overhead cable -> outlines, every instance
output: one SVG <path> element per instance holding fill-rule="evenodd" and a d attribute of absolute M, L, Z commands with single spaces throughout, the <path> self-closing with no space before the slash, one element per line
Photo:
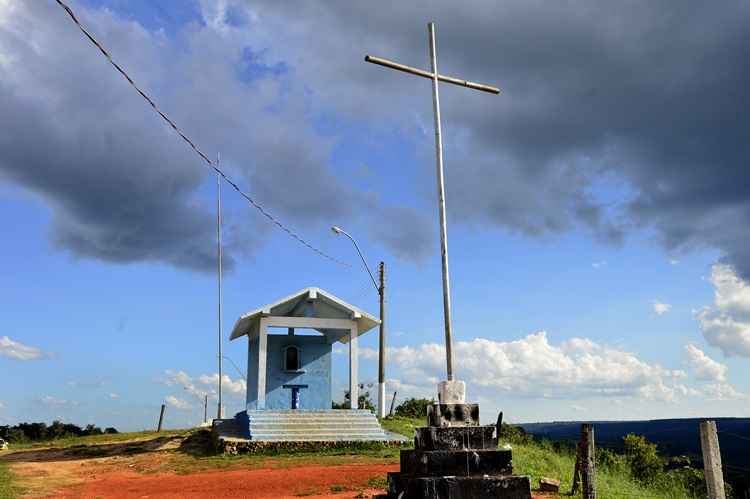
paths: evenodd
<path fill-rule="evenodd" d="M 213 170 L 239 194 L 272 223 L 285 232 L 291 237 L 317 254 L 340 265 L 349 267 L 349 265 L 329 255 L 311 244 L 276 218 L 244 191 L 217 166 L 216 162 L 212 160 L 176 125 L 174 121 L 163 112 L 149 95 L 141 89 L 121 66 L 115 62 L 109 53 L 99 41 L 82 25 L 71 8 L 63 0 L 56 0 L 59 6 L 63 8 L 71 19 L 88 39 L 104 56 L 108 61 L 127 81 L 149 104 L 161 117 L 203 160 Z"/>

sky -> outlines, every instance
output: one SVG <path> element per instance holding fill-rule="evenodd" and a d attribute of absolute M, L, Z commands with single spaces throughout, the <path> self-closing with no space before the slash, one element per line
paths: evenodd
<path fill-rule="evenodd" d="M 427 22 L 436 21 L 439 72 L 501 87 L 499 97 L 443 84 L 441 88 L 456 374 L 467 383 L 467 399 L 480 403 L 482 418 L 492 421 L 501 409 L 508 421 L 750 416 L 750 245 L 750 184 L 744 171 L 750 157 L 750 66 L 744 63 L 750 38 L 750 6 L 747 2 L 641 1 L 613 5 L 592 1 L 411 2 L 374 8 L 370 2 L 172 1 L 71 0 L 79 19 L 165 112 L 258 203 L 315 247 L 347 265 L 325 259 L 275 226 L 225 184 L 223 188 L 225 402 L 227 415 L 244 409 L 247 340 L 227 341 L 232 325 L 241 314 L 308 286 L 317 286 L 376 315 L 379 299 L 350 242 L 329 230 L 335 223 L 355 236 L 373 270 L 382 259 L 387 265 L 387 394 L 433 398 L 445 371 L 431 89 L 430 81 L 363 62 L 365 53 L 428 69 Z M 155 426 L 161 403 L 168 404 L 166 426 L 183 427 L 202 421 L 204 395 L 215 414 L 217 382 L 216 180 L 204 163 L 102 57 L 54 1 L 0 0 L 0 222 L 4 233 L 0 262 L 0 424 L 57 419 L 134 431 Z M 361 380 L 377 380 L 377 333 L 374 329 L 361 339 Z M 346 347 L 334 344 L 334 398 L 341 400 L 348 381 Z"/>

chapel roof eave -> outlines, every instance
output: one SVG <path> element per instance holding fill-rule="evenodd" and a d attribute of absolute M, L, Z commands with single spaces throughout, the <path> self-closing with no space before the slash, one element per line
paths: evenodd
<path fill-rule="evenodd" d="M 261 317 L 285 316 L 302 317 L 335 318 L 346 318 L 356 321 L 360 336 L 380 324 L 379 320 L 370 314 L 346 302 L 326 291 L 316 287 L 307 287 L 279 300 L 243 314 L 236 322 L 230 335 L 230 341 L 245 335 L 252 337 L 257 334 Z M 310 303 L 320 303 L 320 306 L 305 306 Z M 313 328 L 324 334 L 328 334 L 326 330 Z"/>

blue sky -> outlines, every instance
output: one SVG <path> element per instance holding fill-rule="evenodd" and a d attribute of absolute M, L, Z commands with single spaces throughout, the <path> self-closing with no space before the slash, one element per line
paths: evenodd
<path fill-rule="evenodd" d="M 569 80 L 541 84 L 555 49 L 516 41 L 499 60 L 463 53 L 461 48 L 493 43 L 491 19 L 473 34 L 469 20 L 455 20 L 465 34 L 450 25 L 450 7 L 436 4 L 434 15 L 446 32 L 442 66 L 505 89 L 499 97 L 473 94 L 465 89 L 443 89 L 451 271 L 458 373 L 489 420 L 501 409 L 511 421 L 747 415 L 750 295 L 740 243 L 747 229 L 745 199 L 721 182 L 702 182 L 697 175 L 708 170 L 731 176 L 731 154 L 707 155 L 714 137 L 688 134 L 673 113 L 673 134 L 632 131 L 625 101 L 591 102 L 591 110 L 567 110 Z M 226 341 L 234 320 L 242 313 L 307 286 L 318 286 L 375 314 L 378 298 L 348 241 L 329 232 L 336 223 L 357 237 L 373 269 L 381 259 L 388 265 L 388 393 L 432 397 L 435 380 L 442 379 L 442 313 L 429 84 L 361 62 L 368 51 L 421 66 L 426 18 L 415 7 L 396 28 L 378 16 L 366 19 L 334 6 L 291 12 L 262 2 L 71 2 L 83 20 L 133 75 L 211 156 L 220 151 L 225 169 L 271 211 L 322 250 L 353 265 L 346 269 L 318 256 L 273 227 L 229 188 L 224 188 L 228 266 L 224 284 L 225 354 L 245 371 L 247 340 Z M 58 6 L 2 0 L 8 15 L 0 14 L 0 105 L 8 135 L 0 143 L 0 221 L 6 233 L 0 261 L 0 377 L 7 380 L 0 396 L 0 423 L 58 419 L 134 430 L 154 426 L 160 403 L 169 402 L 167 426 L 182 427 L 202 419 L 201 394 L 208 393 L 214 405 L 216 362 L 216 279 L 213 269 L 214 177 L 84 39 Z M 243 409 L 242 376 L 226 362 L 228 414 Z M 374 330 L 363 338 L 362 379 L 375 381 L 377 336 Z M 549 29 L 536 6 L 512 5 L 511 15 L 535 30 Z M 334 354 L 335 397 L 341 399 L 346 382 L 346 355 Z M 549 45 L 579 42 L 575 22 L 570 31 L 552 30 Z M 594 62 L 577 66 L 594 81 L 607 81 Z M 652 98 L 647 82 L 633 81 L 628 88 L 645 99 Z M 335 32 L 350 16 L 358 20 L 357 34 Z M 608 25 L 606 13 L 587 12 L 591 26 Z M 606 46 L 613 41 L 591 36 L 580 47 Z M 731 37 L 716 35 L 716 45 L 732 47 Z M 701 116 L 690 116 L 694 132 L 703 122 Z M 719 107 L 733 117 L 740 105 Z M 489 8 L 477 3 L 472 18 Z M 648 47 L 635 46 L 647 61 Z"/>

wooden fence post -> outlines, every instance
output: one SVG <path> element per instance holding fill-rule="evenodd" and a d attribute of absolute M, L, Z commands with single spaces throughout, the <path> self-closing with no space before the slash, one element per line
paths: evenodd
<path fill-rule="evenodd" d="M 162 429 L 163 419 L 165 411 L 166 406 L 167 405 L 163 404 L 161 406 L 159 420 L 158 425 L 157 432 L 160 432 Z"/>
<path fill-rule="evenodd" d="M 723 477 L 720 451 L 716 425 L 715 421 L 704 421 L 700 423 L 700 437 L 704 467 L 704 471 L 707 487 L 708 499 L 725 499 L 725 490 Z"/>
<path fill-rule="evenodd" d="M 595 474 L 595 451 L 594 428 L 592 424 L 582 424 L 581 429 L 581 464 L 582 486 L 582 495 L 583 499 L 596 499 Z"/>
<path fill-rule="evenodd" d="M 580 489 L 581 473 L 581 460 L 582 454 L 581 447 L 581 443 L 580 441 L 576 443 L 576 459 L 574 467 L 574 471 L 572 483 L 571 496 L 576 495 Z"/>

